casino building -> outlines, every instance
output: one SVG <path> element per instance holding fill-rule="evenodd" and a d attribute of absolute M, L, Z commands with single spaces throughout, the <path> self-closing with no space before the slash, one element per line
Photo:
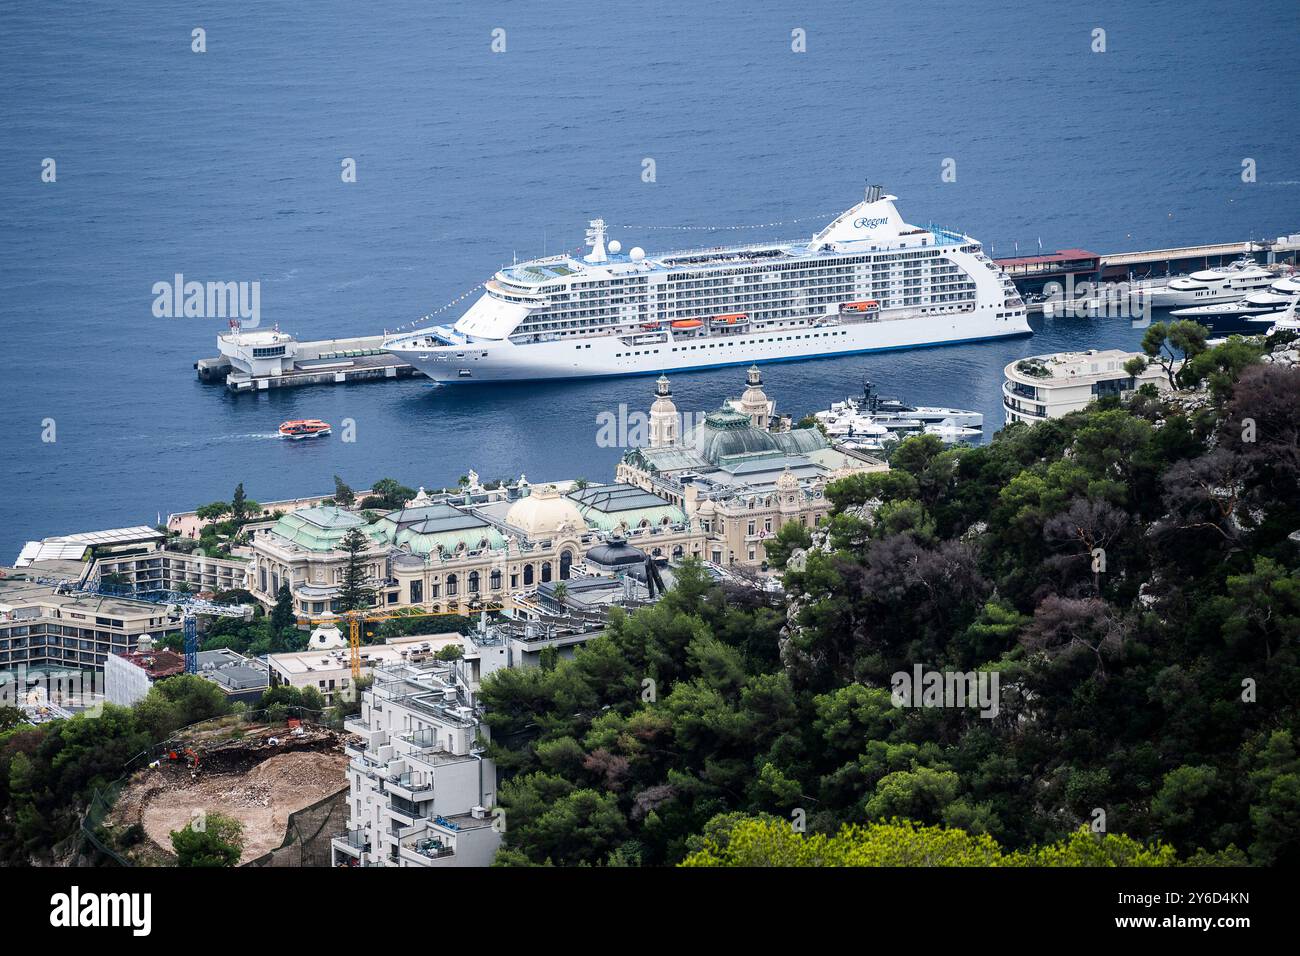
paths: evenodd
<path fill-rule="evenodd" d="M 817 428 L 789 428 L 763 390 L 761 373 L 756 366 L 749 368 L 742 397 L 730 400 L 680 437 L 671 423 L 678 418 L 667 377 L 659 378 L 650 418 L 651 446 L 629 450 L 617 468 L 617 480 L 658 496 L 682 509 L 693 528 L 698 529 L 703 559 L 719 565 L 762 566 L 766 559 L 764 542 L 789 521 L 812 527 L 825 518 L 830 506 L 824 492 L 829 482 L 858 472 L 888 471 L 888 465 L 859 451 L 833 447 Z"/>
<path fill-rule="evenodd" d="M 601 559 L 611 542 L 672 563 L 691 556 L 722 565 L 761 567 L 766 558 L 763 542 L 789 520 L 812 526 L 824 518 L 830 506 L 824 494 L 827 482 L 856 472 L 887 470 L 885 463 L 856 452 L 833 448 L 816 428 L 789 429 L 765 394 L 757 367 L 749 369 L 745 391 L 683 435 L 667 378 L 659 378 L 650 415 L 650 446 L 629 451 L 618 466 L 615 483 L 592 485 L 578 479 L 534 486 L 525 478 L 489 490 L 472 470 L 463 491 L 431 495 L 422 490 L 402 508 L 369 522 L 360 514 L 333 506 L 313 506 L 288 513 L 254 535 L 247 587 L 262 601 L 272 605 L 281 584 L 288 584 L 299 615 L 326 616 L 335 610 L 347 560 L 340 543 L 350 529 L 359 528 L 369 541 L 363 557 L 376 608 L 441 607 L 535 593 L 539 586 L 580 576 L 611 574 Z"/>

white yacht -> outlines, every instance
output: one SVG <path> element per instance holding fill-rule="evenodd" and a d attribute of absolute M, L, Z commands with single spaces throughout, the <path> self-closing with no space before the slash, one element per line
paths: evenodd
<path fill-rule="evenodd" d="M 1156 308 L 1177 308 L 1240 299 L 1251 292 L 1267 288 L 1277 278 L 1274 274 L 1248 258 L 1243 258 L 1225 267 L 1204 270 L 1171 279 L 1163 286 L 1159 285 L 1137 290 L 1138 298 Z"/>
<path fill-rule="evenodd" d="M 980 440 L 983 436 L 983 414 L 976 411 L 945 407 L 908 405 L 897 399 L 875 394 L 871 382 L 865 382 L 863 397 L 832 403 L 828 409 L 814 413 L 814 417 L 836 443 L 869 450 L 881 450 L 887 442 L 900 440 L 910 435 L 927 434 L 936 436 L 946 444 Z"/>
<path fill-rule="evenodd" d="M 820 357 L 1030 334 L 1024 303 L 1010 280 L 971 237 L 937 227 L 905 224 L 894 206 L 896 198 L 871 185 L 863 198 L 806 242 L 766 243 L 649 255 L 637 246 L 624 253 L 601 219 L 589 223 L 589 254 L 556 256 L 504 267 L 485 283 L 485 291 L 455 323 L 386 337 L 383 346 L 439 383 L 472 383 L 635 374 Z"/>
<path fill-rule="evenodd" d="M 1266 335 L 1279 330 L 1300 331 L 1300 295 L 1297 295 L 1290 303 L 1288 307 L 1278 311 L 1252 317 L 1247 320 L 1249 334 L 1256 335 Z"/>
<path fill-rule="evenodd" d="M 1210 327 L 1213 332 L 1222 334 L 1246 329 L 1250 319 L 1267 315 L 1285 309 L 1300 293 L 1300 273 L 1276 279 L 1267 287 L 1235 300 L 1174 310 L 1171 314 L 1176 317 L 1193 319 Z"/>

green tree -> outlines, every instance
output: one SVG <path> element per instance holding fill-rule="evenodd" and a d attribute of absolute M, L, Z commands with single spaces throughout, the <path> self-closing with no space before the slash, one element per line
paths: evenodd
<path fill-rule="evenodd" d="M 242 482 L 237 485 L 232 498 L 230 513 L 234 522 L 238 525 L 242 525 L 249 517 L 249 503 L 244 490 Z"/>
<path fill-rule="evenodd" d="M 213 521 L 219 519 L 223 516 L 230 513 L 231 509 L 230 503 L 222 501 L 218 501 L 198 507 L 195 513 L 197 518 L 204 521 Z"/>
<path fill-rule="evenodd" d="M 1256 758 L 1249 780 L 1254 795 L 1248 812 L 1256 835 L 1249 852 L 1256 863 L 1268 865 L 1294 863 L 1300 856 L 1300 760 L 1290 731 L 1280 730 L 1272 733 Z"/>
<path fill-rule="evenodd" d="M 207 814 L 197 830 L 193 821 L 180 831 L 171 831 L 170 838 L 180 867 L 234 867 L 239 861 L 243 846 L 243 825 L 237 820 L 219 813 Z"/>
<path fill-rule="evenodd" d="M 27 722 L 23 712 L 18 708 L 8 705 L 4 705 L 0 707 L 0 734 L 11 730 Z"/>
<path fill-rule="evenodd" d="M 812 534 L 810 529 L 796 521 L 789 521 L 782 525 L 774 536 L 764 541 L 764 548 L 767 561 L 774 568 L 783 570 L 795 549 L 806 549 L 812 546 Z"/>
<path fill-rule="evenodd" d="M 1172 322 L 1158 322 L 1148 326 L 1140 346 L 1154 363 L 1158 364 L 1165 372 L 1171 387 L 1177 387 L 1183 383 L 1180 379 L 1181 373 L 1195 357 L 1205 351 L 1209 330 L 1204 326 L 1191 320 L 1181 320 Z"/>
<path fill-rule="evenodd" d="M 350 508 L 356 503 L 356 495 L 353 489 L 348 485 L 336 474 L 334 476 L 335 490 L 334 499 L 337 504 L 346 508 Z"/>
<path fill-rule="evenodd" d="M 368 578 L 365 552 L 371 547 L 372 543 L 362 530 L 354 527 L 345 534 L 340 543 L 340 548 L 346 556 L 342 582 L 339 591 L 338 604 L 341 611 L 361 610 L 370 607 L 374 589 L 368 582 Z"/>
<path fill-rule="evenodd" d="M 388 509 L 397 509 L 403 507 L 406 501 L 415 497 L 415 491 L 390 478 L 382 478 L 372 484 L 371 495 L 361 502 L 363 507 L 374 507 Z"/>
<path fill-rule="evenodd" d="M 294 628 L 295 622 L 295 614 L 292 595 L 288 584 L 284 583 L 280 586 L 270 618 L 271 627 L 277 632 L 282 632 Z"/>
<path fill-rule="evenodd" d="M 739 820 L 722 834 L 706 840 L 704 848 L 690 855 L 681 865 L 712 867 L 805 867 L 818 866 L 893 867 L 1086 866 L 1162 867 L 1180 865 L 1174 849 L 1162 844 L 1147 845 L 1119 834 L 1099 837 L 1082 827 L 1060 842 L 1008 854 L 991 836 L 975 836 L 958 829 L 920 826 L 904 819 L 864 826 L 847 825 L 834 835 L 798 833 L 788 822 L 768 818 Z"/>

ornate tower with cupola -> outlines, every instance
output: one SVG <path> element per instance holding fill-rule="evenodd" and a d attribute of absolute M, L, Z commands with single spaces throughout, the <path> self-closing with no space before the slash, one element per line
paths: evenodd
<path fill-rule="evenodd" d="M 661 375 L 656 384 L 656 397 L 651 407 L 649 418 L 650 428 L 650 447 L 660 447 L 674 444 L 678 437 L 678 413 L 671 396 L 669 381 L 666 376 Z"/>

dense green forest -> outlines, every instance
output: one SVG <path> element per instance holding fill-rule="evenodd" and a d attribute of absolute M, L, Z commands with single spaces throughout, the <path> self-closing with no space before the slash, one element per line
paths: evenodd
<path fill-rule="evenodd" d="M 542 669 L 499 671 L 483 686 L 507 827 L 501 865 L 668 865 L 891 859 L 969 860 L 983 854 L 1014 862 L 1201 862 L 1279 864 L 1300 860 L 1299 662 L 1300 608 L 1300 372 L 1279 338 L 1263 349 L 1235 339 L 1168 370 L 1180 386 L 1200 386 L 1171 396 L 1147 385 L 1125 405 L 1111 397 L 1059 420 L 1005 428 L 986 447 L 945 449 L 932 438 L 912 438 L 895 450 L 890 473 L 852 476 L 831 485 L 832 517 L 815 532 L 787 526 L 767 550 L 785 572 L 786 597 L 716 585 L 687 563 L 663 601 L 629 616 L 616 615 L 606 635 Z M 901 708 L 891 700 L 891 675 L 919 664 L 934 671 L 997 672 L 1001 705 L 993 717 L 968 708 Z M 870 849 L 892 840 L 916 843 L 917 853 L 881 857 Z M 954 841 L 950 858 L 921 853 L 926 841 Z"/>

